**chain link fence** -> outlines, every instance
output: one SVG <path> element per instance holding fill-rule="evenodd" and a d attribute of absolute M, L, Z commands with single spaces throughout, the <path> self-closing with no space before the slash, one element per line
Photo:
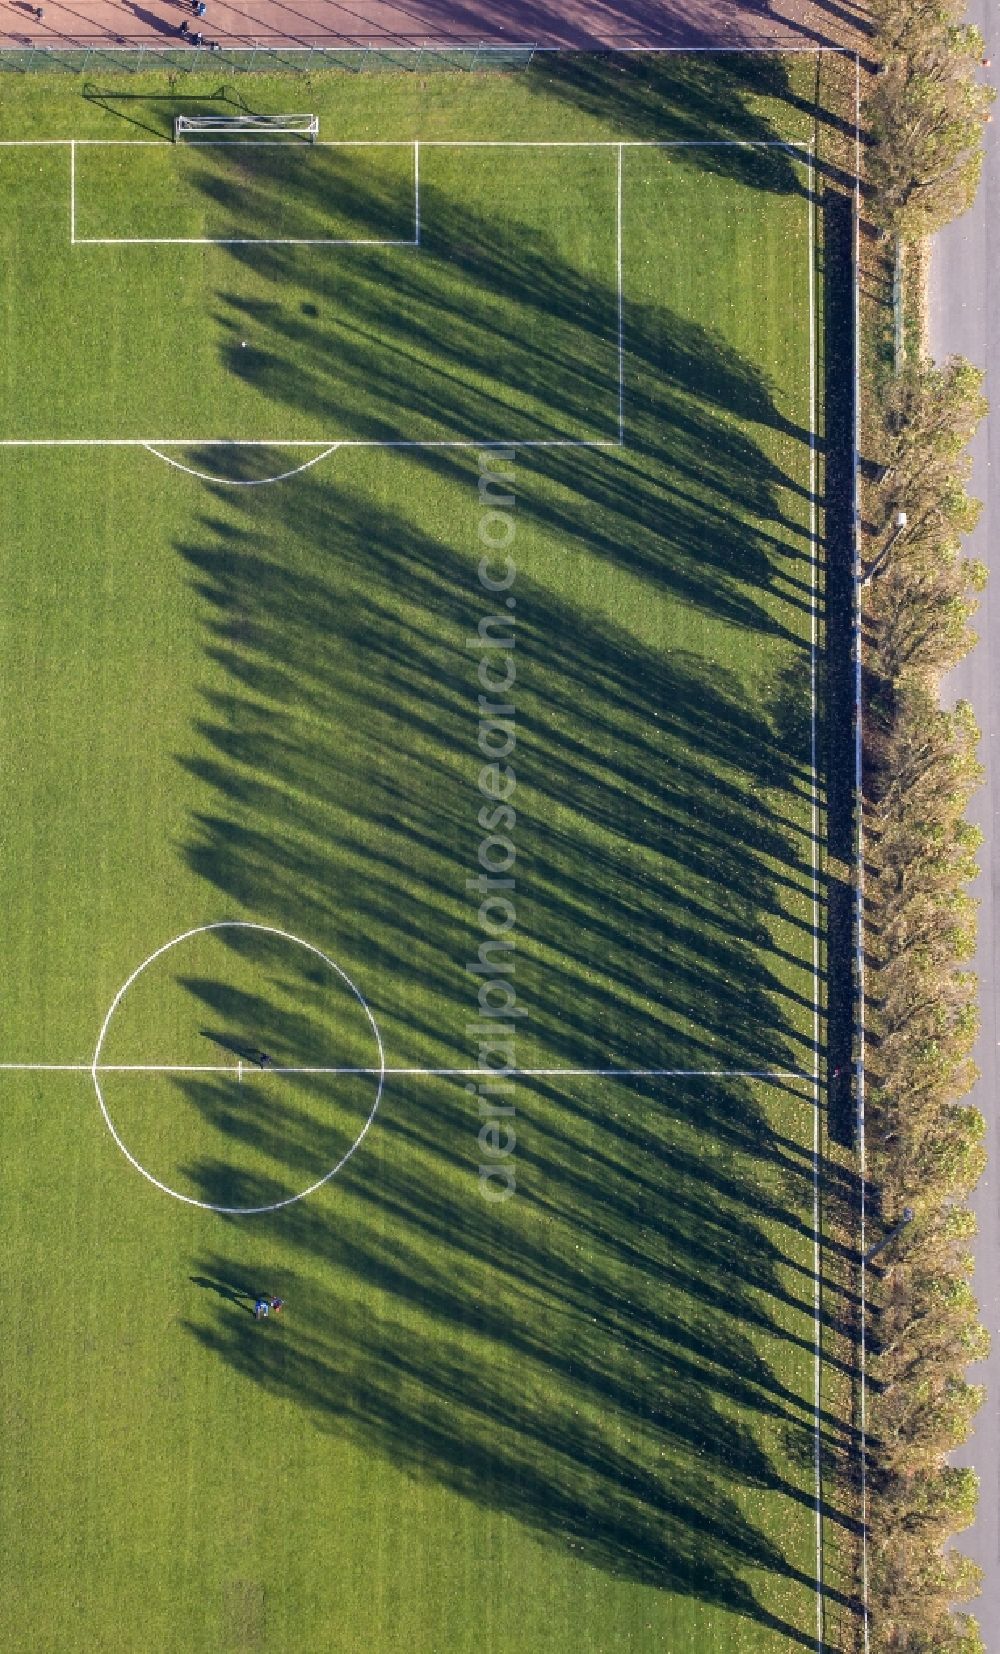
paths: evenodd
<path fill-rule="evenodd" d="M 201 69 L 224 67 L 235 72 L 287 72 L 306 74 L 328 69 L 353 73 L 390 71 L 408 73 L 446 70 L 455 72 L 510 71 L 527 68 L 538 49 L 532 44 L 421 45 L 410 47 L 309 47 L 256 45 L 233 47 L 204 42 L 200 45 L 99 46 L 72 48 L 37 45 L 0 48 L 0 73 L 55 73 L 168 71 L 172 73 L 191 73 Z"/>

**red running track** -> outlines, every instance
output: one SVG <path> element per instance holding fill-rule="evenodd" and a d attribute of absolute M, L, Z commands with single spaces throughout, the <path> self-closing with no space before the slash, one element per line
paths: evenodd
<path fill-rule="evenodd" d="M 486 0 L 207 0 L 206 17 L 197 26 L 224 47 L 253 45 L 417 45 L 429 42 L 503 42 L 579 48 L 643 46 L 677 47 L 858 45 L 869 25 L 869 7 L 858 0 L 660 0 L 515 0 L 489 5 Z M 28 0 L 0 0 L 0 46 L 33 43 L 49 46 L 178 44 L 178 22 L 191 11 L 185 0 L 42 0 L 43 17 Z"/>

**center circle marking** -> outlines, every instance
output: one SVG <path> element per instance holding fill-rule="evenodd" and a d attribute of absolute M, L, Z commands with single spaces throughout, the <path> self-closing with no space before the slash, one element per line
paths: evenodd
<path fill-rule="evenodd" d="M 91 1073 L 98 1101 L 106 1126 L 122 1154 L 140 1174 L 161 1191 L 186 1204 L 225 1215 L 259 1215 L 279 1210 L 309 1196 L 338 1174 L 360 1145 L 371 1127 L 380 1102 L 385 1078 L 385 1057 L 381 1036 L 374 1016 L 366 1000 L 346 972 L 331 958 L 315 945 L 276 927 L 248 921 L 218 921 L 194 927 L 177 936 L 154 951 L 134 970 L 115 996 L 102 1025 L 92 1060 Z M 256 1206 L 227 1206 L 201 1200 L 176 1190 L 149 1172 L 130 1151 L 116 1128 L 104 1099 L 99 1076 L 101 1052 L 114 1015 L 125 995 L 141 974 L 152 964 L 172 949 L 198 935 L 225 930 L 255 931 L 274 936 L 303 948 L 323 961 L 353 994 L 366 1015 L 374 1037 L 378 1054 L 377 1082 L 372 1107 L 353 1143 L 330 1170 L 301 1191 L 272 1203 Z"/>

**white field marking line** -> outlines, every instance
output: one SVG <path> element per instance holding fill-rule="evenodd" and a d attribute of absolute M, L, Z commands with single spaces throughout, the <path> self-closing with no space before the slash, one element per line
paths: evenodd
<path fill-rule="evenodd" d="M 66 447 L 143 448 L 153 452 L 166 447 L 187 448 L 191 447 L 325 449 L 329 452 L 336 448 L 436 449 L 525 448 L 617 448 L 617 439 L 527 439 L 515 438 L 461 439 L 350 439 L 329 437 L 322 439 L 247 439 L 186 437 L 182 438 L 132 438 L 122 439 L 100 438 L 0 438 L 0 448 L 59 448 Z"/>
<path fill-rule="evenodd" d="M 74 246 L 111 246 L 142 245 L 269 246 L 278 245 L 338 247 L 384 247 L 411 248 L 417 244 L 411 240 L 333 238 L 221 237 L 77 237 Z"/>
<path fill-rule="evenodd" d="M 75 244 L 75 223 L 76 219 L 75 196 L 76 150 L 75 142 L 71 142 L 70 149 L 70 239 L 71 245 Z"/>
<path fill-rule="evenodd" d="M 853 379 L 852 486 L 854 582 L 853 615 L 855 656 L 854 671 L 854 760 L 856 893 L 855 900 L 855 959 L 857 1018 L 857 1054 L 855 1068 L 860 1199 L 859 1228 L 860 1270 L 859 1292 L 860 1300 L 859 1361 L 860 1372 L 859 1451 L 861 1497 L 861 1555 L 863 1646 L 866 1654 L 870 1646 L 869 1564 L 868 1553 L 867 1412 L 867 1227 L 866 1185 L 867 1171 L 865 1102 L 866 1098 L 866 1007 L 864 823 L 862 809 L 863 745 L 862 712 L 863 665 L 861 607 L 860 514 L 858 488 L 858 467 L 860 448 L 860 226 L 861 219 L 860 56 L 855 51 L 855 174 L 853 199 L 852 268 L 853 292 Z"/>
<path fill-rule="evenodd" d="M 149 445 L 145 445 L 149 453 L 177 469 L 197 479 L 224 486 L 243 487 L 255 487 L 277 483 L 304 472 L 336 451 L 340 444 L 336 442 L 320 453 L 291 469 L 270 477 L 255 479 L 233 479 L 204 473 L 179 461 Z"/>
<path fill-rule="evenodd" d="M 420 247 L 420 212 L 419 141 L 414 139 L 413 148 L 414 215 L 414 245 Z"/>
<path fill-rule="evenodd" d="M 0 140 L 0 147 L 59 147 L 73 143 L 90 147 L 139 147 L 176 148 L 171 138 L 141 140 L 137 139 L 99 139 L 80 137 L 25 140 Z M 330 147 L 411 149 L 413 140 L 319 140 L 313 145 L 305 146 L 306 153 L 315 148 Z M 248 139 L 235 143 L 219 139 L 185 140 L 183 148 L 205 147 L 232 148 L 261 147 L 290 147 L 276 140 Z M 472 141 L 453 140 L 458 144 Z"/>
<path fill-rule="evenodd" d="M 814 1452 L 816 1580 L 816 1633 L 818 1654 L 824 1649 L 823 1591 L 824 1555 L 823 1549 L 821 1435 L 822 1313 L 819 1179 L 821 1144 L 820 1113 L 820 1014 L 819 816 L 817 762 L 817 653 L 818 649 L 817 568 L 818 553 L 817 472 L 816 280 L 815 257 L 815 157 L 810 150 L 808 174 L 807 231 L 809 315 L 809 487 L 810 493 L 809 532 L 811 552 L 810 608 L 811 794 L 810 828 L 813 846 L 812 869 L 812 907 L 814 1000 L 813 1009 L 813 1198 L 814 1340 Z"/>
<path fill-rule="evenodd" d="M 623 242 L 622 219 L 623 197 L 623 146 L 619 144 L 617 150 L 616 231 L 616 263 L 619 384 L 618 385 L 618 438 L 620 446 L 624 446 L 624 391 L 625 387 L 624 352 L 623 269 Z"/>
<path fill-rule="evenodd" d="M 655 149 L 711 148 L 768 148 L 809 151 L 809 143 L 805 140 L 788 139 L 778 140 L 522 140 L 419 139 L 423 148 L 503 148 L 590 149 L 642 148 Z M 54 147 L 74 145 L 93 147 L 174 147 L 170 139 L 118 140 L 83 138 L 53 138 L 28 140 L 0 140 L 0 147 Z M 314 147 L 387 148 L 410 148 L 414 140 L 319 140 Z M 286 147 L 273 141 L 249 140 L 243 147 Z M 185 147 L 231 147 L 213 140 L 186 143 Z"/>
<path fill-rule="evenodd" d="M 412 1066 L 273 1066 L 259 1072 L 269 1075 L 302 1076 L 387 1076 L 425 1078 L 449 1077 L 464 1078 L 644 1078 L 749 1078 L 769 1081 L 790 1080 L 809 1083 L 811 1075 L 797 1070 L 779 1071 L 748 1069 L 724 1069 L 702 1070 L 655 1068 L 519 1068 L 501 1071 L 486 1067 L 439 1068 Z M 0 1072 L 123 1073 L 194 1074 L 244 1074 L 241 1060 L 238 1064 L 141 1064 L 0 1062 Z M 245 1074 L 256 1076 L 258 1070 L 247 1068 Z"/>
<path fill-rule="evenodd" d="M 433 139 L 421 141 L 424 147 L 445 148 L 586 149 L 618 149 L 753 148 L 798 149 L 808 152 L 809 144 L 804 140 L 695 140 L 691 139 L 673 140 L 506 140 Z"/>
<path fill-rule="evenodd" d="M 169 138 L 141 140 L 137 139 L 100 139 L 84 138 L 36 140 L 41 143 L 63 143 L 74 142 L 91 147 L 151 147 L 186 150 L 196 147 L 215 147 L 225 149 L 239 149 L 249 147 L 286 147 L 297 153 L 309 154 L 315 149 L 325 147 L 352 148 L 387 148 L 412 149 L 414 139 L 384 140 L 317 140 L 315 144 L 301 146 L 284 144 L 280 140 L 252 139 L 236 141 L 223 138 L 185 139 L 180 147 Z M 469 140 L 454 140 L 460 144 Z M 0 140 L 0 148 L 7 141 Z"/>

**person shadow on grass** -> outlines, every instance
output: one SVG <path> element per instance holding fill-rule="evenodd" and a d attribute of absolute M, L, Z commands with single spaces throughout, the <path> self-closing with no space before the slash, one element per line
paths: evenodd
<path fill-rule="evenodd" d="M 208 1029 L 201 1029 L 201 1035 L 222 1049 L 228 1051 L 243 1061 L 263 1069 L 273 1066 L 273 1058 L 259 1047 L 235 1040 L 230 1036 L 218 1033 Z"/>
<path fill-rule="evenodd" d="M 189 1277 L 194 1284 L 204 1289 L 211 1290 L 227 1301 L 232 1303 L 253 1317 L 255 1304 L 261 1294 L 256 1290 L 252 1290 L 220 1280 L 197 1274 Z"/>

